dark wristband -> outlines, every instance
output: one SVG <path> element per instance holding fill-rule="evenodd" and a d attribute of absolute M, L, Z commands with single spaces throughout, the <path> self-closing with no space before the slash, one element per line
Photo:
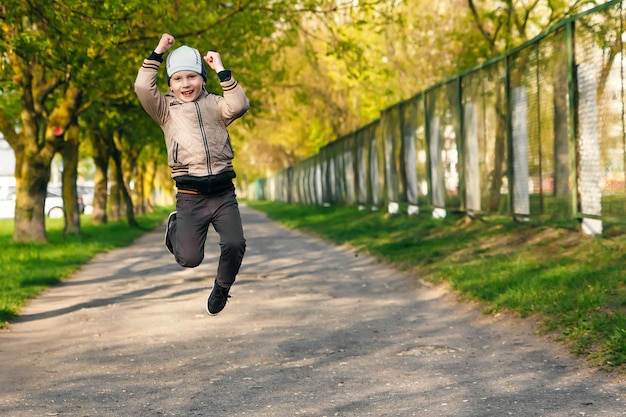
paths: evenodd
<path fill-rule="evenodd" d="M 221 82 L 229 81 L 231 78 L 231 71 L 229 70 L 222 70 L 217 74 Z"/>
<path fill-rule="evenodd" d="M 147 58 L 150 60 L 155 60 L 161 62 L 163 62 L 163 54 L 159 54 L 153 51 L 149 57 Z"/>

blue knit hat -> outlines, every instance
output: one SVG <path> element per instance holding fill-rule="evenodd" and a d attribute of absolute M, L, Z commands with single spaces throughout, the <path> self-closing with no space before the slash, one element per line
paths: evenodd
<path fill-rule="evenodd" d="M 197 49 L 184 45 L 174 50 L 167 56 L 166 67 L 168 83 L 169 85 L 170 79 L 175 72 L 186 70 L 194 71 L 202 76 L 205 82 L 207 78 L 206 72 L 200 52 Z"/>

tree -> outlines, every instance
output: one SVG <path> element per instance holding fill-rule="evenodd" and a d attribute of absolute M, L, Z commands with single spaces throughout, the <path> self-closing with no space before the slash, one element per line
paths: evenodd
<path fill-rule="evenodd" d="M 76 124 L 83 92 L 81 83 L 85 78 L 82 73 L 87 62 L 92 58 L 89 54 L 107 44 L 105 40 L 112 21 L 120 23 L 132 9 L 133 4 L 129 2 L 88 4 L 78 1 L 33 4 L 22 0 L 10 0 L 0 7 L 1 34 L 0 50 L 8 60 L 4 80 L 11 83 L 21 101 L 21 113 L 18 119 L 10 118 L 4 105 L 0 110 L 4 134 L 16 155 L 16 205 L 14 241 L 47 241 L 45 218 L 43 210 L 52 157 L 63 145 L 63 152 L 66 158 L 72 157 L 71 145 L 77 146 L 75 138 L 62 143 L 65 134 L 71 126 Z M 68 219 L 76 218 L 70 207 Z M 94 35 L 86 37 L 85 32 Z"/>

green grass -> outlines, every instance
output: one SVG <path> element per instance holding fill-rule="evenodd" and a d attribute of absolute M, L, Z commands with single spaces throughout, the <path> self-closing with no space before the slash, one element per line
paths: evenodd
<path fill-rule="evenodd" d="M 125 221 L 113 222 L 97 226 L 90 224 L 88 216 L 83 216 L 81 223 L 82 232 L 80 236 L 64 236 L 63 231 L 63 219 L 47 219 L 46 228 L 50 243 L 46 244 L 28 243 L 16 243 L 12 241 L 13 220 L 0 220 L 0 294 L 0 328 L 4 328 L 7 324 L 20 310 L 29 299 L 35 297 L 44 290 L 71 275 L 96 254 L 131 244 L 136 238 L 162 224 L 166 218 L 171 208 L 157 208 L 154 212 L 137 218 L 139 228 L 130 228 Z"/>
<path fill-rule="evenodd" d="M 451 214 L 443 220 L 432 219 L 428 212 L 411 217 L 405 215 L 389 216 L 382 212 L 359 211 L 354 208 L 313 207 L 247 200 L 247 205 L 264 212 L 271 218 L 284 224 L 322 237 L 337 244 L 348 244 L 416 277 L 448 285 L 465 298 L 480 303 L 485 314 L 508 314 L 520 319 L 534 317 L 541 323 L 540 331 L 551 334 L 570 347 L 571 351 L 586 358 L 592 366 L 626 372 L 626 234 L 614 232 L 604 237 L 591 237 L 580 235 L 577 221 L 514 223 L 510 218 L 493 216 L 470 220 L 460 214 Z"/>

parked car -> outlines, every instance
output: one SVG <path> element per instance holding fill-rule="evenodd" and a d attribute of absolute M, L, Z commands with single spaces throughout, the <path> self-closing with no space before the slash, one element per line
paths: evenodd
<path fill-rule="evenodd" d="M 49 206 L 50 209 L 57 207 L 63 208 L 62 201 L 59 205 L 57 198 L 62 198 L 62 190 L 61 186 L 53 185 L 55 186 L 48 186 L 47 193 L 47 200 L 53 198 L 56 204 L 53 206 Z M 82 215 L 85 211 L 85 207 L 84 198 L 80 190 L 77 186 L 77 196 L 78 212 Z M 49 210 L 46 208 L 45 212 L 48 217 L 55 218 L 49 215 Z"/>
<path fill-rule="evenodd" d="M 0 198 L 0 219 L 14 218 L 15 205 L 15 201 L 14 194 L 10 194 L 12 195 L 7 195 Z"/>
<path fill-rule="evenodd" d="M 44 208 L 44 212 L 47 217 L 52 218 L 62 218 L 64 215 L 64 209 L 63 200 L 60 194 L 49 191 L 47 193 Z M 0 219 L 14 218 L 15 212 L 15 193 L 12 194 L 0 199 Z M 81 196 L 78 196 L 77 200 L 79 212 L 84 212 L 84 204 Z"/>

